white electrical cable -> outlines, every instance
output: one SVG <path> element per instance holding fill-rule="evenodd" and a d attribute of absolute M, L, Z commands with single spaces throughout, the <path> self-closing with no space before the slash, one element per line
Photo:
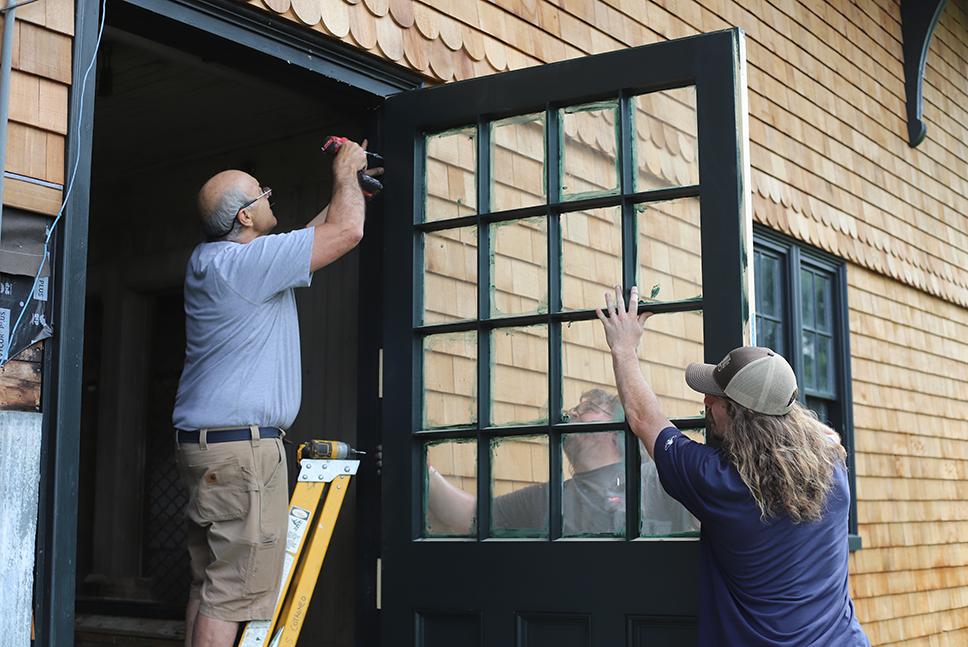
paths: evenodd
<path fill-rule="evenodd" d="M 39 283 L 41 274 L 49 256 L 49 249 L 50 239 L 58 223 L 62 216 L 73 187 L 79 165 L 80 151 L 78 151 L 64 196 L 62 205 L 49 229 L 45 240 L 44 255 L 30 292 L 18 317 L 8 336 L 8 342 L 0 359 L 0 366 L 4 365 L 8 360 L 9 349 L 15 333 L 31 301 Z M 105 23 L 106 1 L 102 6 L 98 34 L 91 62 L 84 75 L 80 91 L 83 98 L 90 73 L 95 66 Z M 76 123 L 76 128 L 80 130 L 84 102 L 80 100 Z"/>

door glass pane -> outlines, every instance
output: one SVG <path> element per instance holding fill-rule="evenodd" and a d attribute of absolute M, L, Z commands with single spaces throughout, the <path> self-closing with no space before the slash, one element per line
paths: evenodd
<path fill-rule="evenodd" d="M 666 493 L 659 480 L 655 463 L 645 449 L 643 444 L 639 442 L 640 455 L 642 456 L 641 479 L 640 535 L 644 537 L 653 536 L 662 536 L 699 530 L 699 522 L 681 504 Z M 682 430 L 684 434 L 698 442 L 705 442 L 704 428 L 689 430 Z"/>
<path fill-rule="evenodd" d="M 490 226 L 491 256 L 491 278 L 493 282 L 490 289 L 491 316 L 514 315 L 544 313 L 548 311 L 547 219 L 541 217 L 495 223 Z"/>
<path fill-rule="evenodd" d="M 428 135 L 425 141 L 424 218 L 428 222 L 477 214 L 476 187 L 476 130 L 472 128 L 464 128 Z"/>
<path fill-rule="evenodd" d="M 491 126 L 491 211 L 501 211 L 544 204 L 546 200 L 546 171 L 544 138 L 545 132 L 544 113 L 520 116 L 495 122 Z"/>
<path fill-rule="evenodd" d="M 471 426 L 477 423 L 477 340 L 475 330 L 426 336 L 423 345 L 423 392 L 422 429 L 434 429 L 459 426 Z"/>
<path fill-rule="evenodd" d="M 561 413 L 561 422 L 577 422 L 574 415 L 569 416 L 569 411 L 574 412 L 574 408 L 580 406 L 587 400 L 591 400 L 607 413 L 612 415 L 607 419 L 622 420 L 624 416 L 617 394 L 609 349 L 606 342 L 601 322 L 597 319 L 564 323 L 561 328 L 562 350 L 562 401 L 567 409 Z M 601 298 L 604 305 L 604 290 Z"/>
<path fill-rule="evenodd" d="M 615 206 L 585 211 L 564 213 L 560 216 L 562 269 L 561 286 L 562 309 L 568 310 L 596 308 L 604 305 L 604 294 L 622 281 L 622 244 L 621 207 Z"/>
<path fill-rule="evenodd" d="M 636 96 L 633 101 L 632 117 L 636 135 L 633 140 L 635 165 L 634 179 L 636 192 L 679 186 L 699 184 L 698 145 L 696 111 L 696 92 L 695 85 L 683 88 L 651 93 Z"/>
<path fill-rule="evenodd" d="M 573 199 L 617 192 L 618 188 L 617 136 L 616 129 L 618 110 L 617 100 L 564 108 L 559 112 L 562 132 L 561 160 L 561 200 Z"/>
<path fill-rule="evenodd" d="M 637 280 L 641 299 L 646 302 L 668 302 L 685 300 L 702 296 L 702 277 L 700 211 L 699 198 L 684 198 L 676 200 L 636 205 L 638 241 L 638 265 Z"/>
<path fill-rule="evenodd" d="M 490 425 L 497 426 L 524 424 L 545 424 L 549 422 L 548 399 L 548 325 L 499 328 L 491 332 L 491 392 Z"/>
<path fill-rule="evenodd" d="M 548 537 L 548 503 L 549 453 L 547 436 L 538 435 L 493 439 L 490 444 L 492 464 L 491 503 L 491 534 L 497 537 Z"/>
<path fill-rule="evenodd" d="M 476 535 L 477 529 L 476 508 L 477 474 L 477 445 L 475 439 L 448 439 L 425 444 L 424 477 L 425 491 L 425 536 L 463 536 Z"/>
<path fill-rule="evenodd" d="M 423 234 L 424 265 L 423 284 L 423 324 L 429 324 L 474 319 L 477 315 L 477 227 L 465 227 Z"/>
<path fill-rule="evenodd" d="M 663 412 L 668 418 L 684 418 L 704 416 L 705 408 L 702 401 L 704 396 L 690 389 L 685 382 L 685 368 L 689 363 L 704 361 L 702 311 L 670 313 L 653 316 L 647 321 L 642 339 L 637 351 L 643 373 L 656 394 Z"/>
<path fill-rule="evenodd" d="M 608 431 L 604 432 L 570 433 L 562 435 L 562 537 L 591 536 L 625 536 L 626 526 L 625 447 L 624 432 Z M 582 416 L 582 421 L 599 417 L 596 412 L 591 411 Z"/>

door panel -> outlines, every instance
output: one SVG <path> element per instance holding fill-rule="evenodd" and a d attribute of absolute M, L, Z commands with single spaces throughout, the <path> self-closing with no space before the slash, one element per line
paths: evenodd
<path fill-rule="evenodd" d="M 387 158 L 394 177 L 387 183 L 384 348 L 384 481 L 382 634 L 384 644 L 520 646 L 693 644 L 698 582 L 698 530 L 692 517 L 663 493 L 650 459 L 627 429 L 616 397 L 609 352 L 594 311 L 616 284 L 637 285 L 654 316 L 639 349 L 641 364 L 668 415 L 698 440 L 704 440 L 701 397 L 684 386 L 684 367 L 691 361 L 713 361 L 748 339 L 749 240 L 744 54 L 742 31 L 731 30 L 395 95 L 387 100 Z"/>

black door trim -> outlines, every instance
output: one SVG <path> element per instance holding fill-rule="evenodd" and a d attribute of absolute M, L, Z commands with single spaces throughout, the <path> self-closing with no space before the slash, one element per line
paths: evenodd
<path fill-rule="evenodd" d="M 371 104 L 389 95 L 423 86 L 422 77 L 391 62 L 370 55 L 360 50 L 299 27 L 286 19 L 279 18 L 241 3 L 228 0 L 108 0 L 108 16 L 111 24 L 117 24 L 116 16 L 130 17 L 133 23 L 140 26 L 146 22 L 158 24 L 163 21 L 194 29 L 280 60 L 286 63 L 345 84 L 347 92 L 370 94 Z M 167 29 L 160 34 L 169 34 Z"/>

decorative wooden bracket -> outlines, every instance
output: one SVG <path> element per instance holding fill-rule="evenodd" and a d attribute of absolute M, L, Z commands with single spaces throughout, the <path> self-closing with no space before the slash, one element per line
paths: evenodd
<path fill-rule="evenodd" d="M 948 0 L 902 0 L 901 7 L 902 47 L 903 51 L 909 144 L 912 148 L 918 146 L 925 138 L 927 129 L 922 117 L 922 101 L 923 79 L 926 59 L 935 29 Z"/>

